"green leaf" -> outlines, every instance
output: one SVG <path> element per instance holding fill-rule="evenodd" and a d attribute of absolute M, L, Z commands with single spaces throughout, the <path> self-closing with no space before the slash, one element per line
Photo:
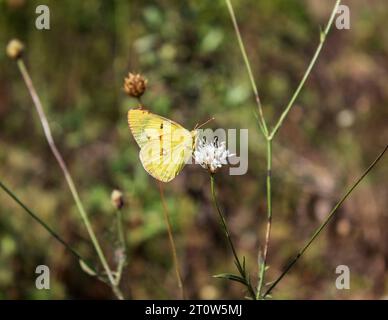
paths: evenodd
<path fill-rule="evenodd" d="M 243 257 L 243 261 L 242 266 L 245 273 L 246 267 L 246 260 L 244 255 Z"/>
<path fill-rule="evenodd" d="M 246 285 L 246 280 L 241 277 L 240 276 L 228 273 L 223 273 L 221 274 L 213 275 L 213 277 L 218 278 L 222 278 L 227 279 L 229 280 L 238 282 L 243 284 Z"/>

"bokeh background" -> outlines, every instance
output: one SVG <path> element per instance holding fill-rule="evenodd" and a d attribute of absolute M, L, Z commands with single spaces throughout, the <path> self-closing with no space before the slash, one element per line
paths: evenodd
<path fill-rule="evenodd" d="M 227 9 L 223 1 L 139 1 L 75 1 L 0 0 L 0 179 L 83 255 L 98 263 L 63 176 L 48 147 L 31 100 L 15 64 L 5 54 L 6 43 L 13 37 L 20 38 L 26 45 L 25 59 L 50 120 L 54 136 L 75 180 L 96 232 L 113 265 L 117 243 L 115 229 L 115 211 L 110 201 L 111 191 L 116 187 L 124 192 L 126 204 L 123 212 L 129 252 L 128 264 L 123 281 L 124 295 L 137 299 L 179 298 L 157 184 L 143 169 L 138 158 L 138 150 L 128 130 L 126 112 L 137 103 L 122 92 L 123 79 L 130 70 L 144 73 L 150 84 L 143 101 L 152 111 L 176 120 L 189 128 L 213 115 L 216 119 L 209 128 L 249 128 L 249 170 L 244 176 L 229 176 L 225 169 L 216 174 L 219 196 L 239 252 L 245 255 L 252 278 L 256 282 L 258 248 L 263 242 L 266 219 L 265 184 L 265 145 L 253 113 L 255 103 Z M 332 30 L 316 66 L 274 144 L 273 234 L 269 255 L 268 281 L 275 278 L 324 218 L 343 192 L 388 142 L 388 35 L 386 28 L 388 5 L 385 0 L 343 1 L 351 10 L 351 30 Z M 273 292 L 276 299 L 379 299 L 388 297 L 388 160 L 384 159 L 345 203 L 329 226 Z M 297 85 L 319 41 L 319 26 L 327 23 L 334 1 L 308 0 L 233 0 L 234 6 L 257 82 L 268 122 L 274 124 Z M 113 298 L 110 289 L 82 272 L 77 261 L 4 193 L 0 191 L 0 299 L 50 299 Z M 234 266 L 210 199 L 208 174 L 198 166 L 190 165 L 172 182 L 164 186 L 171 215 L 188 298 L 200 299 L 242 298 L 244 294 L 241 285 L 212 278 L 217 273 L 234 271 Z M 51 31 L 40 31 L 35 28 L 35 7 L 46 3 L 51 11 Z M 41 263 L 51 269 L 51 290 L 36 290 L 35 285 L 35 267 Z M 351 273 L 351 290 L 335 289 L 335 268 L 342 264 L 349 266 Z"/>

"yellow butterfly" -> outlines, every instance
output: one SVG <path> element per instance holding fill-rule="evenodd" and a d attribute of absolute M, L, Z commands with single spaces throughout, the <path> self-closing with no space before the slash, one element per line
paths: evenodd
<path fill-rule="evenodd" d="M 178 175 L 185 165 L 191 158 L 197 144 L 198 130 L 195 129 L 190 132 L 174 121 L 152 113 L 145 109 L 130 109 L 128 112 L 128 121 L 130 129 L 140 149 L 139 157 L 145 170 L 153 177 L 162 182 L 169 182 Z"/>

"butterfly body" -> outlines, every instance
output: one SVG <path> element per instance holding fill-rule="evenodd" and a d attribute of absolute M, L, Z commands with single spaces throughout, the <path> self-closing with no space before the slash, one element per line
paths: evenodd
<path fill-rule="evenodd" d="M 191 158 L 197 142 L 198 130 L 189 131 L 174 121 L 152 113 L 145 109 L 132 109 L 128 111 L 128 121 L 130 129 L 140 149 L 139 157 L 145 170 L 156 179 L 163 182 L 169 182 L 178 175 L 185 165 Z"/>

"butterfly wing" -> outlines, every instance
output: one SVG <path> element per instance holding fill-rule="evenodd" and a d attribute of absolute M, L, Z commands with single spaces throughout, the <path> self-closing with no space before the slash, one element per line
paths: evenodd
<path fill-rule="evenodd" d="M 184 128 L 177 123 L 171 120 L 161 116 L 154 114 L 149 111 L 145 109 L 130 109 L 128 112 L 128 123 L 131 131 L 136 141 L 141 149 L 145 144 L 151 140 L 158 139 L 163 132 L 164 125 L 170 125 L 185 130 Z"/>
<path fill-rule="evenodd" d="M 131 131 L 136 141 L 141 148 L 139 156 L 145 170 L 153 177 L 163 182 L 168 182 L 177 176 L 191 157 L 196 141 L 196 131 L 190 132 L 175 122 L 166 118 L 160 116 L 143 109 L 135 109 L 128 112 L 128 120 Z"/>
<path fill-rule="evenodd" d="M 160 147 L 160 143 L 155 140 L 148 143 L 140 150 L 140 159 L 145 170 L 153 177 L 163 182 L 169 182 L 178 175 L 192 155 L 192 139 L 191 136 L 186 140 L 178 145 L 173 143 L 171 149 L 164 149 Z"/>

